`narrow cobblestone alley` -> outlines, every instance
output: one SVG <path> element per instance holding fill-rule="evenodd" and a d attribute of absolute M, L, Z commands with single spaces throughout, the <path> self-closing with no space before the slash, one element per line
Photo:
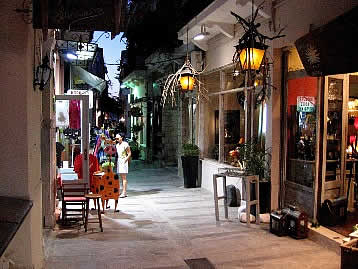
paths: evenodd
<path fill-rule="evenodd" d="M 114 213 L 114 201 L 104 215 L 104 233 L 100 232 L 96 224 L 91 224 L 87 233 L 81 228 L 56 229 L 45 233 L 46 269 L 75 268 L 196 268 L 214 268 L 209 266 L 202 267 L 188 266 L 185 260 L 190 259 L 206 258 L 217 268 L 323 268 L 328 269 L 339 268 L 340 258 L 336 253 L 320 246 L 308 239 L 302 240 L 296 240 L 289 237 L 278 237 L 270 233 L 266 224 L 258 226 L 254 224 L 249 228 L 239 222 L 237 218 L 237 208 L 230 208 L 229 221 L 222 220 L 217 224 L 215 220 L 213 198 L 211 193 L 199 188 L 193 189 L 183 189 L 182 179 L 176 176 L 177 172 L 176 168 L 165 168 L 161 169 L 143 169 L 129 172 L 129 192 L 127 198 L 119 200 L 119 213 Z"/>

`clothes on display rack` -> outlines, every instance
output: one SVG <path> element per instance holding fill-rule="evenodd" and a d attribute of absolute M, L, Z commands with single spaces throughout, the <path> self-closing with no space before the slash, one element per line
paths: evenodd
<path fill-rule="evenodd" d="M 80 111 L 80 101 L 78 100 L 70 100 L 69 111 L 69 124 L 70 128 L 75 129 L 80 129 L 81 125 Z"/>

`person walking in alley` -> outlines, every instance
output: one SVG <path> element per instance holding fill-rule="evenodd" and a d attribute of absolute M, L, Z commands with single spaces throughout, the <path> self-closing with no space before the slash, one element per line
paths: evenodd
<path fill-rule="evenodd" d="M 123 142 L 124 136 L 124 135 L 117 134 L 116 136 L 117 146 L 116 144 L 117 154 L 117 172 L 120 176 L 122 180 L 123 189 L 120 198 L 123 198 L 127 197 L 127 184 L 128 164 L 131 157 L 131 151 L 128 143 L 124 141 Z"/>

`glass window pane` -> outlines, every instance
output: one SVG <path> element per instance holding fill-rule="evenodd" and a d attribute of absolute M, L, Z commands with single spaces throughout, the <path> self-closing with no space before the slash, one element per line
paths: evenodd
<path fill-rule="evenodd" d="M 287 100 L 287 158 L 286 162 L 287 172 L 287 180 L 292 181 L 312 188 L 315 176 L 315 162 L 316 140 L 316 129 L 317 111 L 316 107 L 317 93 L 317 78 L 311 77 L 303 77 L 297 78 L 288 79 Z"/>
<path fill-rule="evenodd" d="M 224 161 L 230 164 L 231 160 L 229 155 L 229 151 L 234 150 L 237 146 L 241 138 L 245 137 L 245 113 L 244 108 L 242 104 L 240 104 L 240 93 L 230 93 L 225 95 L 224 96 L 224 155 Z"/>
<path fill-rule="evenodd" d="M 74 163 L 75 159 L 81 152 L 81 100 L 56 100 L 56 125 L 57 129 L 56 144 L 56 161 L 58 167 L 70 168 L 74 167 Z"/>
<path fill-rule="evenodd" d="M 203 145 L 204 147 L 202 152 L 204 157 L 218 160 L 219 148 L 219 129 L 218 122 L 219 100 L 219 95 L 210 95 L 208 101 L 203 101 L 201 109 L 204 111 L 200 112 L 205 116 L 201 118 L 200 124 L 203 124 L 203 128 L 204 134 L 198 139 L 203 140 Z M 219 72 L 216 72 L 209 75 L 202 77 L 202 81 L 209 94 L 215 93 L 220 91 L 220 79 Z"/>
<path fill-rule="evenodd" d="M 325 181 L 332 181 L 336 180 L 339 171 L 341 155 L 342 125 L 342 115 L 343 93 L 343 80 L 341 79 L 328 78 L 328 100 L 327 123 L 327 139 L 326 162 L 326 174 Z"/>

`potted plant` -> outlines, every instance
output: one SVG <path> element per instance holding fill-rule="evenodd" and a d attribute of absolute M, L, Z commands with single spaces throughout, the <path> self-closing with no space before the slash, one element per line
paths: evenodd
<path fill-rule="evenodd" d="M 197 186 L 198 175 L 199 159 L 200 150 L 198 146 L 194 144 L 191 144 L 187 143 L 189 144 L 184 144 L 182 148 L 182 155 L 181 157 L 183 170 L 184 182 L 184 187 L 187 188 L 193 188 Z"/>
<path fill-rule="evenodd" d="M 271 198 L 270 166 L 271 155 L 268 149 L 264 149 L 256 139 L 239 144 L 236 149 L 237 153 L 235 156 L 243 169 L 249 174 L 255 175 L 259 175 L 260 203 L 260 213 L 266 213 L 270 212 Z M 254 198 L 255 194 L 254 192 L 250 195 Z M 255 188 L 250 188 L 253 190 Z"/>

